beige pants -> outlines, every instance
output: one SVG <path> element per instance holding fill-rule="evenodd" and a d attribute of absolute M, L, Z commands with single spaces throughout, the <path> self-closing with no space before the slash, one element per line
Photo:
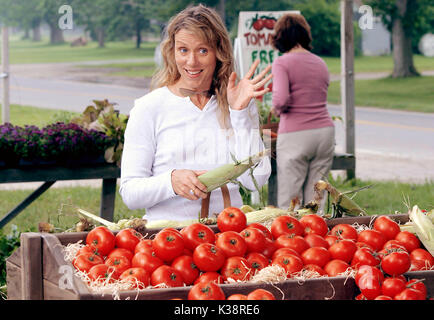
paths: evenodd
<path fill-rule="evenodd" d="M 314 184 L 321 179 L 327 178 L 332 165 L 335 145 L 335 131 L 334 127 L 325 127 L 323 128 L 313 129 L 287 133 L 279 134 L 277 139 L 276 146 L 277 179 L 278 189 L 278 206 L 285 209 L 289 207 L 291 200 L 298 197 L 302 206 L 314 198 Z"/>

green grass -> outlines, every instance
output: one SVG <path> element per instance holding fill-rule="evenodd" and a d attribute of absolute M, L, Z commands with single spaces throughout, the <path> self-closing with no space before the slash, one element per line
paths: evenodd
<path fill-rule="evenodd" d="M 388 78 L 369 80 L 355 80 L 355 105 L 360 106 L 371 106 L 391 109 L 412 111 L 434 113 L 434 77 L 430 76 L 424 76 L 420 77 L 402 78 L 398 79 Z M 340 103 L 340 82 L 331 82 L 328 93 L 328 101 L 331 103 Z"/>
<path fill-rule="evenodd" d="M 10 232 L 12 225 L 16 225 L 20 232 L 27 231 L 38 231 L 38 222 L 48 222 L 63 230 L 73 227 L 79 220 L 77 213 L 72 206 L 75 206 L 92 213 L 99 215 L 100 206 L 101 188 L 85 187 L 77 187 L 55 188 L 52 187 L 43 194 L 7 224 L 3 227 L 5 235 Z M 30 194 L 34 190 L 2 190 L 0 193 L 0 202 L 3 214 L 10 211 Z M 146 210 L 129 210 L 123 202 L 117 189 L 115 199 L 114 220 L 117 221 L 120 219 L 134 217 L 142 217 Z"/>
<path fill-rule="evenodd" d="M 153 57 L 155 48 L 158 43 L 152 42 L 147 42 L 142 44 L 140 49 L 136 49 L 133 41 L 115 42 L 107 42 L 105 48 L 98 48 L 97 42 L 89 42 L 87 46 L 79 47 L 72 47 L 67 43 L 56 45 L 51 45 L 48 41 L 34 42 L 27 40 L 11 40 L 9 44 L 10 46 L 10 64 L 41 63 L 64 62 L 71 62 L 118 59 L 149 58 Z"/>
<path fill-rule="evenodd" d="M 78 66 L 83 67 L 88 69 L 93 68 L 102 69 L 100 68 L 109 69 L 114 69 L 108 73 L 108 75 L 118 76 L 122 76 L 136 78 L 142 78 L 144 77 L 151 78 L 156 69 L 156 66 L 154 62 L 134 63 L 112 63 L 100 65 L 92 65 Z"/>
<path fill-rule="evenodd" d="M 369 72 L 393 72 L 393 58 L 390 54 L 386 56 L 358 56 L 354 58 L 354 70 L 356 73 Z M 416 68 L 419 72 L 423 71 L 434 70 L 434 59 L 420 55 L 413 55 L 414 63 Z M 329 69 L 329 72 L 333 74 L 340 74 L 341 70 L 340 59 L 339 57 L 322 57 L 326 63 Z"/>
<path fill-rule="evenodd" d="M 40 127 L 42 127 L 48 124 L 59 121 L 65 121 L 73 116 L 79 115 L 79 113 L 49 109 L 40 108 L 28 106 L 23 106 L 14 104 L 10 106 L 10 122 L 15 125 L 21 126 L 28 125 L 34 125 Z M 2 124 L 2 117 L 0 112 L 0 121 Z"/>

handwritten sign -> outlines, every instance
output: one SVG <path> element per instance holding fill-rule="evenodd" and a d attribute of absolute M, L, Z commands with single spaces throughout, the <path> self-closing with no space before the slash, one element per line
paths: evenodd
<path fill-rule="evenodd" d="M 256 70 L 256 74 L 260 72 L 273 62 L 275 58 L 282 54 L 279 51 L 274 49 L 271 44 L 271 38 L 276 21 L 283 15 L 289 13 L 300 13 L 300 11 L 241 11 L 239 15 L 238 33 L 234 45 L 234 52 L 236 63 L 237 74 L 241 77 L 245 75 L 254 61 L 260 59 L 260 64 Z M 263 96 L 260 100 L 266 104 L 271 106 L 271 97 L 272 81 L 264 86 L 269 87 L 271 92 Z"/>

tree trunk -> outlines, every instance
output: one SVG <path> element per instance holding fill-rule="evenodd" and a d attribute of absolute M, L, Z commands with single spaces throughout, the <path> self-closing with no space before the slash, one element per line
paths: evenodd
<path fill-rule="evenodd" d="M 50 43 L 53 44 L 59 44 L 64 43 L 63 30 L 60 29 L 57 24 L 52 25 L 50 24 L 49 23 L 50 33 Z"/>
<path fill-rule="evenodd" d="M 411 38 L 406 32 L 403 25 L 403 21 L 407 8 L 407 0 L 397 0 L 396 4 L 398 12 L 398 16 L 394 19 L 392 27 L 392 41 L 393 49 L 394 69 L 392 75 L 393 78 L 416 76 L 420 75 L 415 68 L 413 62 L 412 43 Z"/>
<path fill-rule="evenodd" d="M 24 34 L 22 38 L 23 40 L 28 39 L 29 39 L 29 28 L 26 27 L 24 30 Z"/>
<path fill-rule="evenodd" d="M 32 41 L 37 42 L 41 41 L 41 35 L 40 24 L 33 26 L 32 31 Z"/>
<path fill-rule="evenodd" d="M 105 47 L 105 37 L 104 28 L 102 27 L 98 28 L 97 29 L 98 45 L 99 48 L 101 48 Z"/>
<path fill-rule="evenodd" d="M 140 49 L 141 43 L 141 34 L 142 24 L 139 22 L 137 22 L 136 27 L 136 48 L 139 49 Z"/>
<path fill-rule="evenodd" d="M 224 23 L 226 23 L 225 18 L 226 18 L 225 13 L 225 4 L 226 0 L 218 0 L 218 2 L 216 10 L 218 12 L 222 19 Z"/>

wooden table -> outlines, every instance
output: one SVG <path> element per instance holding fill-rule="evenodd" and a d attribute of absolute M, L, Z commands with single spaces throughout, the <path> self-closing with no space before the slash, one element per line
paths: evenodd
<path fill-rule="evenodd" d="M 100 210 L 100 216 L 110 221 L 113 221 L 117 177 L 120 178 L 120 168 L 113 164 L 103 163 L 98 164 L 69 166 L 54 166 L 50 165 L 32 166 L 23 166 L 15 168 L 0 168 L 0 183 L 38 182 L 43 182 L 41 186 L 38 188 L 13 209 L 0 219 L 0 229 L 4 226 L 48 189 L 57 181 L 72 180 L 95 179 L 102 179 L 102 186 Z"/>

